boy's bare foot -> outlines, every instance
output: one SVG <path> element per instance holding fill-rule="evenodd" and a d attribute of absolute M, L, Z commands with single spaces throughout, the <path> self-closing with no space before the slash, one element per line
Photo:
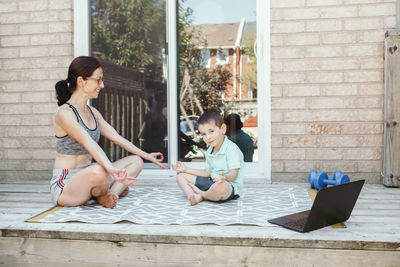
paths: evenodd
<path fill-rule="evenodd" d="M 118 197 L 117 195 L 113 194 L 107 194 L 105 195 L 100 196 L 97 198 L 97 202 L 103 206 L 107 208 L 113 208 L 117 205 Z"/>
<path fill-rule="evenodd" d="M 123 191 L 119 196 L 119 197 L 123 197 L 127 195 L 129 192 L 129 187 L 126 187 Z"/>
<path fill-rule="evenodd" d="M 194 195 L 189 195 L 188 198 L 188 200 L 191 205 L 195 205 L 202 201 L 203 201 L 203 197 L 201 195 L 197 194 L 192 194 Z"/>

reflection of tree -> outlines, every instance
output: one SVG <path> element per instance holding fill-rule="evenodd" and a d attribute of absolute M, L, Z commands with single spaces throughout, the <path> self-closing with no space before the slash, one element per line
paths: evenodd
<path fill-rule="evenodd" d="M 159 0 L 91 0 L 91 11 L 92 27 L 91 46 L 92 54 L 102 59 L 104 74 L 106 78 L 106 90 L 96 99 L 91 103 L 101 111 L 113 127 L 125 137 L 139 147 L 143 146 L 150 151 L 157 151 L 166 152 L 164 138 L 167 134 L 166 119 L 162 112 L 166 104 L 166 89 L 163 70 L 163 63 L 165 43 L 165 28 L 166 22 L 165 1 Z M 106 151 L 110 151 L 109 156 L 116 155 L 113 160 L 117 159 L 124 155 L 120 148 L 113 144 L 103 143 Z"/>
<path fill-rule="evenodd" d="M 226 105 L 222 96 L 227 87 L 231 82 L 232 75 L 230 71 L 220 66 L 210 70 L 203 67 L 202 54 L 199 46 L 207 46 L 205 42 L 201 38 L 201 33 L 192 26 L 192 10 L 189 8 L 184 9 L 182 4 L 185 0 L 181 0 L 179 7 L 179 16 L 178 25 L 179 39 L 180 67 L 179 72 L 181 84 L 180 87 L 180 109 L 183 117 L 187 118 L 187 114 L 194 116 L 198 116 L 202 114 L 204 110 L 214 109 L 224 111 Z"/>
<path fill-rule="evenodd" d="M 229 84 L 231 84 L 232 76 L 231 72 L 227 69 L 221 66 L 210 69 L 205 68 L 200 47 L 207 47 L 206 41 L 201 38 L 201 33 L 198 27 L 193 27 L 192 22 L 192 9 L 183 7 L 184 0 L 179 0 L 178 34 L 179 52 L 179 76 L 180 86 L 179 90 L 180 110 L 180 118 L 186 121 L 189 127 L 191 133 L 187 136 L 183 133 L 180 134 L 181 146 L 181 159 L 190 160 L 188 155 L 193 152 L 195 155 L 198 148 L 206 148 L 200 137 L 197 135 L 193 125 L 191 119 L 196 119 L 206 110 L 214 109 L 224 113 L 227 108 L 228 103 L 223 100 L 223 95 Z"/>
<path fill-rule="evenodd" d="M 92 0 L 92 50 L 96 53 L 100 53 L 99 57 L 117 64 L 135 69 L 145 70 L 147 78 L 159 80 L 162 75 L 162 52 L 165 42 L 165 23 L 165 1 L 149 0 L 114 0 L 110 1 L 98 0 Z"/>
<path fill-rule="evenodd" d="M 247 85 L 246 89 L 252 91 L 254 95 L 255 94 L 256 94 L 257 86 L 257 58 L 255 52 L 256 35 L 254 34 L 246 39 L 243 44 L 242 49 L 244 55 L 247 55 L 247 71 L 243 75 L 241 78 L 241 83 L 245 84 Z M 252 97 L 256 97 L 256 95 L 255 96 Z"/>

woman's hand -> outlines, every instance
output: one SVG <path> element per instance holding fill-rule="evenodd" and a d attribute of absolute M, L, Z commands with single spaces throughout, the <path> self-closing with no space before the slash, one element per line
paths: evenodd
<path fill-rule="evenodd" d="M 137 177 L 129 177 L 127 174 L 126 169 L 113 169 L 108 172 L 113 176 L 113 177 L 115 181 L 128 185 L 131 185 L 136 186 Z"/>
<path fill-rule="evenodd" d="M 220 173 L 217 177 L 213 178 L 213 180 L 215 183 L 222 182 L 226 180 L 225 174 L 224 173 Z"/>
<path fill-rule="evenodd" d="M 149 153 L 149 155 L 148 160 L 151 161 L 161 168 L 164 169 L 165 169 L 169 166 L 161 162 L 164 160 L 163 154 L 159 152 L 152 152 L 154 153 Z"/>
<path fill-rule="evenodd" d="M 185 172 L 187 169 L 187 167 L 180 161 L 179 160 L 176 164 L 172 164 L 172 168 L 173 170 L 178 172 L 179 173 Z"/>

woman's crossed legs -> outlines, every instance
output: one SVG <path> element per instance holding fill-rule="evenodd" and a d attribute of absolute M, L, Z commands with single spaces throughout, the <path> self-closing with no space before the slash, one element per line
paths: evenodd
<path fill-rule="evenodd" d="M 116 206 L 119 196 L 126 195 L 128 187 L 129 186 L 118 182 L 115 182 L 112 176 L 108 174 L 106 170 L 101 165 L 91 165 L 71 177 L 65 185 L 61 194 L 58 199 L 58 204 L 65 206 L 78 206 L 86 203 L 91 197 L 96 197 L 98 202 L 105 207 L 109 208 L 113 208 Z M 113 163 L 113 166 L 119 169 L 126 169 L 128 177 L 137 177 L 143 168 L 143 160 L 137 156 L 128 156 Z"/>

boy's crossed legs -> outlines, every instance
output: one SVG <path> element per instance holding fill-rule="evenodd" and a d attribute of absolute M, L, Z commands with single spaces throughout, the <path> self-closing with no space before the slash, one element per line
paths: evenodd
<path fill-rule="evenodd" d="M 186 195 L 191 205 L 195 205 L 204 200 L 215 201 L 222 201 L 227 199 L 231 196 L 233 188 L 232 188 L 231 184 L 225 181 L 213 183 L 206 191 L 203 191 L 196 186 L 196 179 L 207 179 L 209 178 L 199 177 L 185 173 L 180 173 L 177 177 L 177 182 L 179 186 Z"/>

